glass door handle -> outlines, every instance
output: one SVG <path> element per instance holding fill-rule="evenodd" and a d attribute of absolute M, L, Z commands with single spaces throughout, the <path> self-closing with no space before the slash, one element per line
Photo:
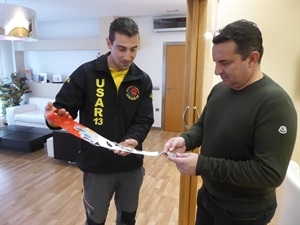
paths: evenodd
<path fill-rule="evenodd" d="M 196 106 L 193 107 L 193 108 L 197 115 L 197 119 L 199 119 L 200 118 L 200 114 Z"/>

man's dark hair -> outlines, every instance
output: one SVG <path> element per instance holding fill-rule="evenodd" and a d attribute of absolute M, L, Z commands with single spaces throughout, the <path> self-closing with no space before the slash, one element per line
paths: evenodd
<path fill-rule="evenodd" d="M 138 26 L 135 21 L 130 18 L 125 17 L 121 17 L 116 19 L 111 23 L 109 30 L 109 39 L 111 43 L 113 43 L 115 39 L 115 33 L 119 33 L 129 36 L 127 37 L 132 37 L 139 34 L 139 30 Z"/>
<path fill-rule="evenodd" d="M 225 42 L 229 40 L 234 41 L 237 47 L 236 52 L 241 55 L 243 61 L 246 59 L 252 51 L 256 51 L 260 53 L 260 57 L 258 62 L 260 63 L 264 50 L 262 43 L 263 43 L 262 35 L 257 25 L 253 22 L 242 19 L 234 22 L 227 25 L 223 28 L 216 32 L 216 33 L 212 40 L 213 44 L 217 44 Z"/>

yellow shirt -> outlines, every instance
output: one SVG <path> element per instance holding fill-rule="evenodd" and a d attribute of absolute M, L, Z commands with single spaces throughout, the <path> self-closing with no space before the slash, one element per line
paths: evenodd
<path fill-rule="evenodd" d="M 114 80 L 117 90 L 119 90 L 119 87 L 121 83 L 124 79 L 128 71 L 128 69 L 126 70 L 117 71 L 111 68 L 109 68 L 112 76 Z"/>

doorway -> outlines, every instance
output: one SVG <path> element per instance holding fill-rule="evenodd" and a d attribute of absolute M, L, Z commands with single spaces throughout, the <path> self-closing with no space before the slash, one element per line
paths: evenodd
<path fill-rule="evenodd" d="M 164 44 L 164 65 L 165 69 L 164 73 L 163 106 L 163 128 L 165 131 L 180 132 L 184 131 L 185 128 L 184 123 L 184 113 L 186 105 L 185 100 L 188 93 L 185 89 L 185 42 L 169 42 Z"/>

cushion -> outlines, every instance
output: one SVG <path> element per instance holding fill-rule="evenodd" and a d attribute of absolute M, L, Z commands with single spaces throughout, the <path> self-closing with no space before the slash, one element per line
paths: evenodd
<path fill-rule="evenodd" d="M 29 103 L 27 104 L 31 104 L 36 105 L 37 109 L 38 110 L 43 111 L 48 102 L 51 101 L 49 102 L 54 102 L 54 99 L 50 98 L 40 97 L 30 97 L 29 99 Z"/>
<path fill-rule="evenodd" d="M 37 111 L 32 111 L 21 113 L 15 114 L 15 121 L 17 122 L 19 121 L 31 123 L 35 124 L 36 123 L 41 124 L 45 124 L 44 111 L 43 111 L 35 110 Z"/>

